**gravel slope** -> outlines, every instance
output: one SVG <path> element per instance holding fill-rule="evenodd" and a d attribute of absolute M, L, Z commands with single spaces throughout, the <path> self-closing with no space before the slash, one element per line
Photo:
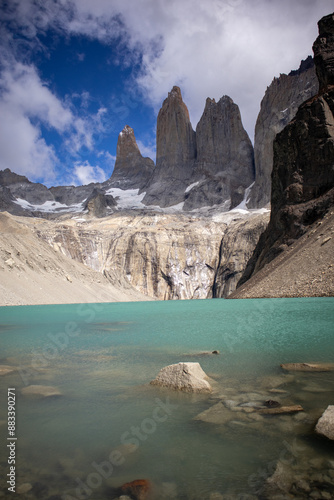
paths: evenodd
<path fill-rule="evenodd" d="M 15 216 L 2 212 L 0 216 L 0 306 L 11 305 L 22 305 L 72 303 L 113 302 L 153 300 L 137 291 L 129 285 L 127 289 L 123 287 L 118 288 L 110 283 L 101 273 L 96 272 L 56 251 L 46 242 L 39 238 L 32 230 L 34 224 L 38 224 L 38 220 Z"/>
<path fill-rule="evenodd" d="M 228 298 L 258 298 L 320 296 L 334 296 L 334 208 L 320 222 L 316 222 L 304 235 L 266 266 L 232 294 Z"/>

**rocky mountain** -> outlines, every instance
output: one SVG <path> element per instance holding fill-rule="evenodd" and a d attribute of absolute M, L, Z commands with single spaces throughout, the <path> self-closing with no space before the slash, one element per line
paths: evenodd
<path fill-rule="evenodd" d="M 186 212 L 207 207 L 219 206 L 221 211 L 227 211 L 247 201 L 250 208 L 261 207 L 268 202 L 271 183 L 272 157 L 272 145 L 275 136 L 295 114 L 298 104 L 315 93 L 317 87 L 313 61 L 310 57 L 298 70 L 275 79 L 267 90 L 257 122 L 255 138 L 255 158 L 252 144 L 243 126 L 238 106 L 226 95 L 218 101 L 208 98 L 201 118 L 194 132 L 191 124 L 187 107 L 183 101 L 180 88 L 175 86 L 164 101 L 157 118 L 157 155 L 156 164 L 149 158 L 143 158 L 137 145 L 133 129 L 127 125 L 119 135 L 115 168 L 110 178 L 105 183 L 82 186 L 60 186 L 48 188 L 40 184 L 31 183 L 28 179 L 6 170 L 0 174 L 0 209 L 17 215 L 38 216 L 50 218 L 62 214 L 88 211 L 93 216 L 104 217 L 116 210 L 147 207 L 151 209 L 173 207 Z M 248 200 L 250 187 L 255 179 L 256 170 L 256 180 Z"/>
<path fill-rule="evenodd" d="M 207 98 L 205 109 L 196 129 L 196 140 L 197 146 L 196 169 L 195 177 L 199 179 L 198 183 L 186 193 L 185 210 L 190 210 L 200 206 L 224 205 L 227 210 L 234 208 L 242 202 L 247 188 L 254 182 L 254 157 L 252 144 L 242 124 L 239 108 L 230 97 L 224 96 L 217 102 L 213 99 Z"/>
<path fill-rule="evenodd" d="M 258 241 L 260 236 L 267 227 L 269 219 L 269 212 L 265 212 L 261 214 L 255 214 L 251 217 L 244 219 L 236 220 L 226 228 L 220 245 L 219 258 L 213 286 L 213 298 L 226 298 L 235 291 L 237 284 L 242 276 L 248 262 Z"/>
<path fill-rule="evenodd" d="M 143 300 L 142 297 L 161 300 L 182 299 L 200 299 L 225 296 L 235 289 L 237 278 L 242 272 L 261 232 L 268 222 L 268 213 L 254 215 L 239 213 L 222 214 L 211 217 L 198 217 L 180 214 L 117 212 L 104 218 L 90 218 L 87 214 L 82 217 L 70 217 L 54 220 L 13 216 L 7 213 L 0 213 L 0 305 L 15 303 L 24 304 L 62 302 L 62 292 L 67 302 L 105 301 L 122 300 Z M 234 277 L 224 275 L 221 269 L 231 265 L 232 259 L 235 266 Z"/>
<path fill-rule="evenodd" d="M 130 283 L 122 283 L 121 287 L 117 282 L 111 283 L 109 279 L 101 273 L 67 256 L 55 245 L 51 246 L 42 236 L 44 229 L 54 226 L 58 222 L 50 221 L 45 219 L 13 216 L 7 213 L 0 213 L 0 306 L 13 305 L 67 303 L 80 303 L 154 300 L 137 291 Z"/>
<path fill-rule="evenodd" d="M 137 189 L 142 190 L 149 182 L 153 174 L 155 167 L 154 161 L 149 158 L 144 158 L 141 154 L 135 138 L 133 129 L 127 125 L 126 125 L 120 133 L 118 138 L 116 160 L 114 170 L 107 187 L 119 188 L 124 190 L 131 189 Z"/>
<path fill-rule="evenodd" d="M 289 247 L 295 246 L 298 239 L 305 234 L 312 236 L 317 221 L 321 221 L 334 205 L 334 43 L 334 13 L 319 20 L 319 35 L 313 46 L 316 68 L 320 90 L 318 94 L 301 105 L 295 117 L 276 137 L 274 144 L 274 163 L 272 179 L 271 215 L 268 227 L 261 237 L 238 286 L 243 284 L 281 254 L 288 251 Z M 329 234 L 320 242 L 330 248 L 332 229 L 329 224 L 328 228 Z M 318 233 L 319 239 L 325 237 L 324 233 Z M 330 272 L 328 267 L 325 274 Z"/>
<path fill-rule="evenodd" d="M 328 259 L 333 240 L 334 173 L 333 18 L 332 14 L 319 22 L 319 37 L 314 45 L 315 63 L 321 92 L 313 96 L 317 85 L 314 81 L 315 70 L 311 59 L 306 60 L 298 70 L 274 80 L 263 99 L 256 132 L 255 157 L 256 181 L 251 196 L 251 207 L 266 202 L 271 166 L 271 147 L 274 142 L 272 185 L 272 211 L 268 228 L 269 210 L 245 210 L 254 179 L 254 154 L 252 145 L 243 127 L 238 106 L 226 95 L 218 101 L 207 99 L 203 114 L 194 132 L 179 87 L 173 87 L 159 113 L 157 124 L 157 164 L 141 155 L 132 129 L 127 125 L 119 135 L 115 168 L 111 177 L 104 183 L 46 188 L 8 170 L 0 172 L 0 211 L 11 212 L 1 214 L 0 251 L 0 303 L 29 303 L 33 292 L 28 286 L 31 281 L 38 290 L 47 290 L 49 302 L 60 301 L 62 286 L 68 295 L 72 286 L 74 300 L 86 301 L 90 292 L 99 300 L 124 300 L 145 297 L 161 299 L 188 299 L 235 296 L 263 296 L 269 293 L 298 295 L 301 282 L 307 294 L 334 294 L 332 287 L 324 286 L 317 273 L 330 278 L 333 268 Z M 303 268 L 310 271 L 311 282 L 301 279 L 300 274 Z M 296 279 L 284 287 L 285 272 Z M 19 290 L 23 279 L 27 284 L 28 295 Z M 311 96 L 296 112 L 297 103 Z M 36 293 L 36 301 L 43 301 L 43 294 Z M 80 289 L 80 278 L 85 286 Z"/>
<path fill-rule="evenodd" d="M 187 187 L 193 180 L 194 167 L 196 156 L 196 138 L 190 120 L 188 110 L 182 99 L 181 91 L 179 87 L 174 86 L 163 103 L 162 107 L 159 112 L 157 120 L 157 127 L 156 144 L 157 148 L 156 157 L 156 167 L 150 184 L 147 188 L 143 202 L 147 205 L 157 205 L 161 207 L 171 206 L 184 201 L 184 192 Z"/>
<path fill-rule="evenodd" d="M 251 191 L 250 198 L 248 204 L 248 208 L 262 207 L 270 204 L 271 190 L 271 175 L 273 167 L 273 143 L 276 136 L 295 116 L 299 106 L 305 101 L 317 93 L 318 89 L 318 84 L 313 59 L 310 55 L 305 61 L 302 61 L 299 69 L 291 72 L 287 75 L 282 73 L 278 78 L 274 78 L 267 90 L 261 102 L 261 108 L 256 122 L 254 144 L 254 149 L 256 177 L 255 183 Z"/>
<path fill-rule="evenodd" d="M 92 183 L 84 186 L 60 186 L 48 188 L 42 184 L 29 181 L 25 176 L 15 174 L 8 169 L 0 172 L 0 207 L 1 211 L 7 211 L 15 215 L 20 215 L 34 217 L 39 217 L 54 218 L 62 214 L 75 213 L 89 210 L 88 204 L 92 199 L 98 195 L 105 197 L 104 203 L 105 207 L 112 207 L 116 205 L 115 200 L 110 196 L 105 196 L 106 186 L 102 184 L 96 184 Z M 100 211 L 100 216 L 105 215 L 109 210 Z"/>
<path fill-rule="evenodd" d="M 254 180 L 254 161 L 252 144 L 242 125 L 239 108 L 228 96 L 224 96 L 216 103 L 214 99 L 207 99 L 203 114 L 194 133 L 190 120 L 188 109 L 183 101 L 180 89 L 175 86 L 169 94 L 159 113 L 157 123 L 157 162 L 153 177 L 147 188 L 143 203 L 165 207 L 183 203 L 183 210 L 187 211 L 206 206 L 219 205 L 226 211 L 238 205 L 243 199 L 245 191 Z"/>

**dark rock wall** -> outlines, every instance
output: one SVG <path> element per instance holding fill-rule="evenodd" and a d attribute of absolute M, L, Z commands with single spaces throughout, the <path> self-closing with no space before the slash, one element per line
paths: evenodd
<path fill-rule="evenodd" d="M 283 131 L 278 134 L 274 143 L 274 166 L 272 175 L 271 216 L 267 230 L 262 235 L 256 248 L 238 285 L 239 286 L 272 260 L 297 238 L 304 234 L 308 226 L 324 216 L 329 209 L 334 203 L 334 84 L 325 82 L 332 82 L 333 73 L 334 37 L 334 15 L 330 15 L 319 21 L 319 36 L 314 45 L 317 55 L 315 59 L 321 92 L 300 106 L 295 118 Z"/>
<path fill-rule="evenodd" d="M 262 99 L 260 111 L 257 120 L 255 129 L 254 150 L 255 160 L 256 180 L 251 192 L 250 201 L 247 207 L 254 208 L 266 206 L 270 203 L 271 191 L 271 176 L 273 165 L 273 143 L 276 136 L 295 116 L 299 106 L 305 101 L 317 93 L 318 89 L 318 82 L 312 57 L 302 61 L 300 68 L 296 71 L 292 71 L 289 75 L 281 74 L 279 78 L 275 78 L 267 89 L 264 98 Z"/>

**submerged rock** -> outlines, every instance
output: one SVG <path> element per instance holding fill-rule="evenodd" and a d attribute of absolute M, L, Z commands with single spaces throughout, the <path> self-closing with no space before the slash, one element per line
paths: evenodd
<path fill-rule="evenodd" d="M 334 440 L 334 405 L 329 405 L 323 414 L 318 421 L 315 429 L 317 433 L 322 435 L 332 440 Z"/>
<path fill-rule="evenodd" d="M 271 415 L 279 414 L 296 413 L 294 412 L 304 411 L 303 407 L 300 405 L 294 405 L 290 406 L 282 406 L 267 408 L 259 410 L 261 414 L 273 414 Z"/>
<path fill-rule="evenodd" d="M 151 488 L 151 485 L 149 481 L 145 479 L 139 479 L 125 484 L 121 487 L 122 494 L 123 493 L 126 495 L 131 495 L 131 498 L 133 498 L 137 500 L 144 500 L 146 499 Z"/>
<path fill-rule="evenodd" d="M 6 365 L 0 365 L 0 376 L 7 375 L 7 374 L 12 373 L 17 370 L 17 368 L 12 366 Z"/>
<path fill-rule="evenodd" d="M 275 498 L 274 495 L 277 495 L 277 499 L 283 498 L 287 498 L 286 496 L 282 497 L 279 493 L 283 493 L 284 495 L 288 494 L 291 487 L 294 479 L 294 475 L 292 470 L 289 464 L 282 461 L 278 461 L 276 468 L 272 476 L 268 478 L 264 487 L 263 493 L 265 494 L 265 498 Z"/>
<path fill-rule="evenodd" d="M 167 366 L 160 370 L 159 374 L 157 376 L 151 383 L 152 384 L 166 387 L 187 392 L 205 393 L 213 391 L 208 381 L 208 377 L 202 369 L 199 363 L 191 362 L 180 362 L 180 363 Z"/>
<path fill-rule="evenodd" d="M 24 494 L 29 492 L 33 487 L 30 483 L 23 483 L 17 487 L 17 493 L 20 494 Z"/>
<path fill-rule="evenodd" d="M 286 363 L 288 364 L 283 364 L 279 365 L 285 370 L 290 371 L 302 371 L 307 372 L 311 371 L 316 372 L 322 372 L 333 371 L 334 369 L 334 364 L 332 363 Z"/>
<path fill-rule="evenodd" d="M 235 416 L 230 409 L 226 408 L 222 402 L 220 402 L 205 410 L 197 415 L 193 420 L 199 420 L 208 423 L 219 425 L 225 424 L 233 419 Z"/>
<path fill-rule="evenodd" d="M 62 394 L 59 390 L 58 388 L 51 386 L 35 385 L 31 385 L 22 389 L 21 393 L 24 395 L 31 396 L 44 397 L 48 397 L 61 396 Z"/>

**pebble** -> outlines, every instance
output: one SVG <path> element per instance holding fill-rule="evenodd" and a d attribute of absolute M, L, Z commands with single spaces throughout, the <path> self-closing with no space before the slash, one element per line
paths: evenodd
<path fill-rule="evenodd" d="M 17 487 L 17 493 L 20 494 L 28 493 L 32 488 L 32 485 L 29 483 L 24 483 L 18 486 Z"/>
<path fill-rule="evenodd" d="M 295 483 L 297 488 L 301 490 L 306 492 L 310 492 L 311 491 L 311 487 L 310 486 L 307 482 L 308 481 L 302 480 L 300 480 Z"/>

